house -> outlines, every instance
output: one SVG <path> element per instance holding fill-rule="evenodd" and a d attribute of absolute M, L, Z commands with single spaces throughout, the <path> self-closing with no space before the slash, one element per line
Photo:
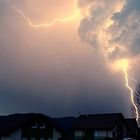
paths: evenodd
<path fill-rule="evenodd" d="M 139 129 L 138 130 L 138 125 L 135 118 L 130 118 L 126 119 L 126 121 L 129 127 L 129 129 L 128 133 L 129 137 L 136 138 L 138 137 L 138 133 Z"/>
<path fill-rule="evenodd" d="M 42 114 L 38 113 L 29 113 L 25 114 L 13 114 L 5 116 L 0 116 L 0 140 L 103 140 L 107 138 L 109 139 L 118 140 L 122 139 L 124 137 L 131 136 L 135 137 L 138 133 L 138 129 L 137 124 L 135 119 L 125 119 L 121 113 L 105 114 L 97 114 L 81 115 L 78 117 L 70 117 L 56 118 L 52 118 Z"/>
<path fill-rule="evenodd" d="M 42 114 L 30 113 L 28 114 L 14 114 L 6 116 L 0 116 L 0 140 L 58 140 L 62 138 L 63 136 L 63 130 L 55 125 L 50 117 L 49 117 Z"/>
<path fill-rule="evenodd" d="M 79 116 L 79 117 L 75 123 L 74 130 L 74 136 L 76 140 L 104 140 L 105 138 L 109 138 L 114 140 L 118 140 L 122 138 L 127 136 L 128 132 L 128 126 L 122 114 L 120 113 L 116 113 L 118 114 L 106 114 L 88 115 L 83 115 Z"/>

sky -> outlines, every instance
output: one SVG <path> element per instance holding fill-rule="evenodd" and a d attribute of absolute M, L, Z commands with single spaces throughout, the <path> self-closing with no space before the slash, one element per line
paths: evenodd
<path fill-rule="evenodd" d="M 23 113 L 28 112 L 39 112 L 54 116 L 59 116 L 78 115 L 84 113 L 104 113 L 121 112 L 126 116 L 131 116 L 131 108 L 135 105 L 131 91 L 127 86 L 127 79 L 128 81 L 128 85 L 133 91 L 136 83 L 135 83 L 134 79 L 139 80 L 139 72 L 140 36 L 140 24 L 140 1 L 138 0 L 67 0 L 38 0 L 0 0 L 0 114 L 7 114 L 19 112 Z"/>

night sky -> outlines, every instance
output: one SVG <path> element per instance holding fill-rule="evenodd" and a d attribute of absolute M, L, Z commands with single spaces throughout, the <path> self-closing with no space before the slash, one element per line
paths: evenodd
<path fill-rule="evenodd" d="M 133 97 L 130 90 L 127 85 L 134 91 L 136 83 L 135 80 L 139 80 L 140 62 L 140 0 L 66 0 L 0 0 L 0 114 L 7 114 L 19 112 L 23 113 L 28 112 L 39 112 L 54 116 L 79 115 L 79 113 L 101 113 L 122 112 L 126 116 L 131 116 L 131 110 L 132 106 L 136 109 L 133 101 Z"/>

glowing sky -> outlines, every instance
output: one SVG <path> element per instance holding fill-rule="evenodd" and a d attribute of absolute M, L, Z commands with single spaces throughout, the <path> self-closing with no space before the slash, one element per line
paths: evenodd
<path fill-rule="evenodd" d="M 140 49 L 139 45 L 140 39 L 140 15 L 139 0 L 67 0 L 21 0 L 0 0 L 0 84 L 0 113 L 3 114 L 18 112 L 41 112 L 56 116 L 69 115 L 77 115 L 80 113 L 95 113 L 122 112 L 127 116 L 131 116 L 131 112 L 130 110 L 132 103 L 129 89 L 126 86 L 125 74 L 122 68 L 125 65 L 121 63 L 123 59 L 127 60 L 129 67 L 129 71 L 127 71 L 130 77 L 138 79 L 139 67 L 139 57 Z M 129 78 L 129 84 L 133 89 L 136 83 Z"/>

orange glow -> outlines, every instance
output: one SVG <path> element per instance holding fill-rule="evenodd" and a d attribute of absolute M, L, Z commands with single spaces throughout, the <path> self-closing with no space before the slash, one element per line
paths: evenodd
<path fill-rule="evenodd" d="M 119 12 L 120 12 L 124 5 L 125 5 L 126 1 L 127 0 L 122 0 L 120 3 L 119 0 L 116 6 L 116 11 Z"/>
<path fill-rule="evenodd" d="M 118 71 L 119 70 L 124 70 L 122 71 L 130 69 L 129 68 L 129 63 L 128 59 L 122 59 L 117 61 L 116 60 L 115 64 L 113 64 L 114 69 Z"/>

